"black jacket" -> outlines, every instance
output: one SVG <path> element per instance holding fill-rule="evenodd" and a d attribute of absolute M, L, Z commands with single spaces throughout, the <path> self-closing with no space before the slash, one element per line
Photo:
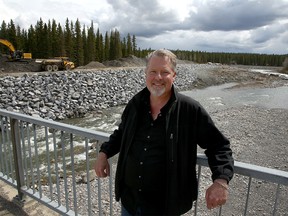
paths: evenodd
<path fill-rule="evenodd" d="M 201 105 L 196 101 L 188 97 L 178 93 L 173 89 L 175 100 L 167 114 L 166 120 L 167 166 L 167 174 L 165 183 L 167 188 L 166 195 L 166 215 L 177 215 L 182 214 L 190 210 L 192 206 L 192 202 L 197 199 L 197 184 L 196 171 L 197 143 L 201 148 L 206 149 L 205 153 L 208 158 L 209 165 L 212 172 L 212 180 L 219 178 L 225 179 L 229 182 L 233 175 L 234 163 L 229 141 L 215 126 L 211 118 Z M 144 94 L 149 94 L 148 88 L 145 88 L 131 99 L 127 105 L 122 115 L 122 120 L 118 128 L 110 137 L 109 141 L 102 144 L 100 151 L 105 153 L 110 158 L 119 152 L 115 183 L 116 200 L 119 201 L 121 197 L 122 187 L 124 176 L 124 170 L 128 152 L 133 140 L 137 126 L 138 116 L 142 114 L 138 112 Z"/>

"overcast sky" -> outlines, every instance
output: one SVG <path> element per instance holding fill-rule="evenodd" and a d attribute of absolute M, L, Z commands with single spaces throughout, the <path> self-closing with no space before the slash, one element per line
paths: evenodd
<path fill-rule="evenodd" d="M 56 22 L 64 25 L 67 18 L 75 23 L 78 18 L 82 26 L 90 26 L 93 20 L 95 29 L 99 27 L 100 31 L 104 33 L 114 28 L 119 30 L 122 36 L 126 36 L 129 33 L 136 36 L 138 46 L 143 49 L 148 48 L 156 49 L 161 48 L 187 50 L 195 50 L 213 52 L 241 52 L 256 53 L 279 54 L 288 54 L 288 0 L 80 0 L 0 0 L 0 20 L 9 23 L 11 19 L 22 28 L 28 29 L 31 24 L 35 26 L 36 22 L 41 18 L 46 23 L 54 18 Z"/>

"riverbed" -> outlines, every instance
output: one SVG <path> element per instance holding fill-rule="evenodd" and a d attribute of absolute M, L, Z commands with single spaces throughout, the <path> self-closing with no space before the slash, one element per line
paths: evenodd
<path fill-rule="evenodd" d="M 196 89 L 189 91 L 183 91 L 181 93 L 193 98 L 201 103 L 206 110 L 211 113 L 216 111 L 234 107 L 249 106 L 256 106 L 272 109 L 277 108 L 288 109 L 288 102 L 287 98 L 288 94 L 288 85 L 274 88 L 250 87 L 238 88 L 238 83 L 228 83 L 218 86 L 213 86 L 203 89 Z M 111 133 L 116 129 L 120 121 L 122 111 L 123 113 L 124 106 L 117 106 L 89 114 L 82 118 L 66 119 L 61 122 L 82 127 L 101 131 Z"/>

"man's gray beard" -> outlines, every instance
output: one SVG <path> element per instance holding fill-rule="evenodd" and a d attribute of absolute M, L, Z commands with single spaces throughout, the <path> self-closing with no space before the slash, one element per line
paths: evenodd
<path fill-rule="evenodd" d="M 150 93 L 154 96 L 158 96 L 156 97 L 162 96 L 165 92 L 165 88 L 159 89 L 161 90 L 158 89 L 156 90 L 152 88 L 150 91 Z"/>

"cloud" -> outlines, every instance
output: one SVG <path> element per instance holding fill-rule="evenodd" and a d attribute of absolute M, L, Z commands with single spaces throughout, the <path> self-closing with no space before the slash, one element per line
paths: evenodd
<path fill-rule="evenodd" d="M 90 26 L 91 20 L 92 22 L 94 14 L 111 14 L 109 10 L 109 6 L 106 2 L 106 0 L 97 0 L 97 2 L 93 0 L 76 1 L 72 0 L 64 0 L 60 1 L 54 0 L 32 0 L 28 1 L 18 0 L 10 0 L 8 1 L 0 0 L 1 7 L 0 10 L 0 15 L 1 21 L 3 20 L 7 22 L 11 19 L 17 24 L 24 28 L 28 29 L 30 25 L 35 25 L 37 21 L 41 19 L 45 22 L 53 19 L 60 23 L 64 25 L 67 18 L 71 21 L 75 23 L 78 18 L 82 25 Z"/>
<path fill-rule="evenodd" d="M 287 23 L 283 24 L 284 23 L 276 23 L 273 25 L 265 26 L 252 31 L 252 33 L 251 38 L 253 42 L 258 43 L 264 43 L 272 39 L 277 37 L 286 32 L 287 34 L 288 32 L 288 20 Z"/>
<path fill-rule="evenodd" d="M 221 30 L 222 31 L 249 30 L 255 28 L 261 27 L 272 23 L 278 19 L 285 18 L 287 19 L 288 9 L 288 2 L 286 1 L 267 0 L 263 1 L 256 0 L 244 1 L 237 0 L 219 1 L 215 1 L 204 1 L 204 3 L 200 3 L 196 6 L 197 10 L 196 12 L 192 11 L 189 18 L 186 22 L 189 23 L 190 27 L 196 30 L 205 31 Z"/>
<path fill-rule="evenodd" d="M 167 10 L 160 4 L 156 1 L 152 0 L 143 1 L 139 0 L 109 0 L 107 1 L 113 9 L 113 11 L 110 20 L 108 20 L 103 23 L 106 27 L 111 28 L 117 28 L 121 32 L 125 34 L 129 33 L 144 37 L 149 37 L 157 35 L 165 32 L 170 30 L 174 30 L 179 21 L 178 15 L 176 11 Z"/>
<path fill-rule="evenodd" d="M 175 0 L 88 0 L 79 1 L 73 0 L 32 0 L 28 1 L 20 0 L 10 0 L 8 1 L 0 0 L 0 19 L 4 20 L 8 23 L 11 19 L 22 28 L 28 29 L 31 24 L 34 26 L 41 17 L 44 22 L 54 19 L 58 23 L 64 25 L 67 18 L 74 23 L 78 17 L 82 26 L 90 27 L 92 20 L 96 28 L 98 28 L 103 33 L 116 28 L 120 31 L 121 36 L 125 36 L 129 33 L 136 36 L 139 48 L 158 48 L 196 50 L 208 51 L 251 52 L 287 53 L 287 46 L 288 0 Z"/>

